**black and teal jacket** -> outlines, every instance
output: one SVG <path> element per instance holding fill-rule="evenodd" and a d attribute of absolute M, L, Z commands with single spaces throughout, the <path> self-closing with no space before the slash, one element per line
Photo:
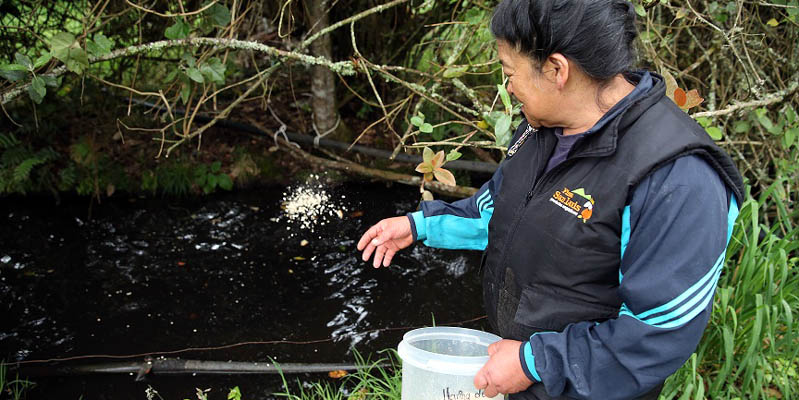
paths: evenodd
<path fill-rule="evenodd" d="M 663 381 L 686 361 L 697 346 L 710 316 L 714 292 L 725 263 L 725 252 L 743 193 L 741 178 L 732 161 L 687 114 L 666 97 L 663 79 L 653 73 L 654 86 L 596 131 L 577 142 L 565 161 L 545 173 L 545 167 L 557 141 L 551 128 L 535 131 L 523 122 L 516 131 L 509 154 L 492 177 L 473 197 L 449 203 L 441 201 L 422 202 L 421 210 L 409 215 L 415 238 L 430 247 L 483 250 L 482 269 L 485 307 L 491 324 L 503 338 L 523 341 L 519 359 L 528 377 L 536 383 L 526 392 L 514 395 L 510 399 L 545 399 L 549 398 L 620 399 L 656 396 Z M 631 74 L 628 79 L 637 81 L 641 75 Z"/>

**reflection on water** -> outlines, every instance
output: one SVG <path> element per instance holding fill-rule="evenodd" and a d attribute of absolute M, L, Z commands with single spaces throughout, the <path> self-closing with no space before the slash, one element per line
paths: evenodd
<path fill-rule="evenodd" d="M 234 343 L 244 341 L 333 339 L 329 342 L 305 346 L 293 345 L 247 346 L 219 351 L 182 354 L 184 358 L 251 361 L 273 359 L 289 362 L 330 362 L 351 361 L 353 347 L 364 354 L 396 346 L 404 332 L 414 327 L 469 319 L 483 314 L 477 271 L 479 253 L 443 251 L 414 246 L 395 257 L 393 267 L 378 270 L 361 261 L 354 245 L 362 232 L 381 218 L 415 210 L 418 193 L 414 188 L 352 183 L 328 189 L 337 209 L 348 210 L 311 231 L 282 216 L 281 187 L 187 200 L 115 199 L 93 207 L 93 218 L 88 220 L 86 199 L 67 200 L 55 208 L 52 199 L 0 199 L 0 261 L 0 359 L 21 360 L 91 354 L 130 354 Z"/>

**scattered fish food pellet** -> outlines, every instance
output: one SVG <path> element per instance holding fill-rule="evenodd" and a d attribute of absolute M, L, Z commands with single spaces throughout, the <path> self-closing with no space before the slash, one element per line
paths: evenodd
<path fill-rule="evenodd" d="M 297 224 L 300 229 L 309 230 L 313 232 L 316 225 L 323 226 L 331 222 L 332 218 L 342 219 L 345 211 L 347 211 L 346 207 L 340 206 L 324 188 L 322 184 L 306 184 L 291 189 L 287 192 L 283 193 L 282 204 L 283 215 L 279 219 L 285 218 L 288 222 Z M 311 175 L 312 179 L 318 181 L 320 175 Z M 286 230 L 290 231 L 291 227 L 287 225 Z M 301 246 L 308 245 L 306 240 Z M 342 200 L 346 196 L 341 196 Z"/>

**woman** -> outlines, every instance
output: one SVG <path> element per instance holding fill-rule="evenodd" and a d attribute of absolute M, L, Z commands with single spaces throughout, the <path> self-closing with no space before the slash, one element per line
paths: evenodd
<path fill-rule="evenodd" d="M 505 0 L 497 6 L 491 25 L 510 93 L 521 102 L 526 121 L 517 128 L 506 158 L 492 178 L 473 197 L 451 203 L 423 202 L 419 212 L 380 221 L 363 235 L 357 246 L 366 261 L 374 254 L 373 266 L 388 266 L 395 252 L 419 240 L 432 247 L 484 249 L 482 266 L 485 305 L 490 323 L 503 339 L 489 347 L 490 359 L 473 381 L 488 396 L 509 392 L 511 399 L 583 398 L 592 399 L 656 399 L 666 378 L 686 361 L 697 346 L 710 316 L 713 295 L 742 193 L 742 181 L 732 161 L 689 116 L 666 97 L 663 78 L 651 72 L 629 72 L 634 60 L 635 16 L 631 3 L 619 0 Z"/>

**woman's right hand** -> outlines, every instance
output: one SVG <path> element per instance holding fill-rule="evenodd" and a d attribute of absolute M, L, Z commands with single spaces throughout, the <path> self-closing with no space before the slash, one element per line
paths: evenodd
<path fill-rule="evenodd" d="M 374 252 L 373 266 L 378 269 L 381 264 L 387 268 L 390 264 L 392 259 L 396 252 L 408 246 L 413 243 L 413 237 L 409 218 L 405 216 L 384 219 L 373 226 L 361 237 L 357 245 L 357 249 L 363 252 L 362 259 L 367 262 Z"/>

